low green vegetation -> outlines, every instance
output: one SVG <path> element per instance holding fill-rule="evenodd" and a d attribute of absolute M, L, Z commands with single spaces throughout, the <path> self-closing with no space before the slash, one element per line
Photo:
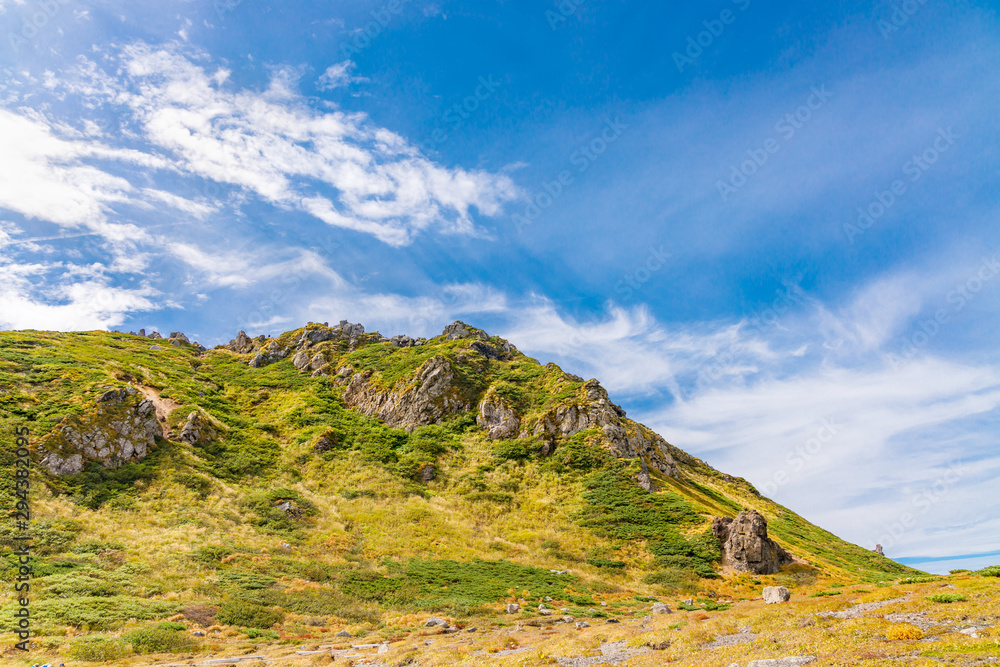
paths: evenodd
<path fill-rule="evenodd" d="M 602 429 L 591 428 L 563 438 L 540 428 L 557 410 L 588 405 L 588 385 L 551 364 L 541 365 L 494 338 L 434 339 L 419 347 L 396 348 L 374 335 L 317 343 L 309 352 L 327 355 L 328 377 L 298 371 L 288 358 L 258 369 L 247 366 L 248 356 L 217 348 L 201 354 L 188 344 L 153 352 L 150 339 L 118 333 L 0 332 L 0 463 L 14 469 L 13 427 L 28 426 L 34 447 L 66 419 L 92 419 L 98 397 L 110 388 L 139 387 L 176 405 L 145 459 L 110 469 L 93 462 L 75 476 L 51 477 L 36 463 L 33 474 L 33 613 L 40 633 L 97 633 L 67 641 L 75 660 L 103 661 L 159 652 L 193 652 L 205 643 L 184 630 L 222 625 L 250 640 L 309 635 L 312 628 L 381 627 L 387 619 L 425 612 L 460 618 L 496 613 L 515 600 L 527 610 L 543 602 L 601 616 L 623 613 L 615 599 L 649 601 L 680 593 L 693 598 L 722 586 L 757 587 L 762 580 L 732 584 L 719 578 L 720 552 L 710 528 L 712 516 L 733 516 L 746 506 L 767 515 L 772 536 L 811 564 L 787 568 L 772 581 L 816 587 L 817 578 L 834 576 L 845 581 L 887 581 L 919 573 L 842 541 L 757 494 L 747 482 L 720 473 L 666 444 L 681 473 L 673 479 L 652 470 L 656 493 L 638 486 L 639 462 L 612 456 Z M 468 407 L 422 427 L 394 429 L 345 403 L 341 368 L 365 373 L 374 388 L 412 388 L 420 365 L 439 355 L 449 362 L 457 380 L 453 399 Z M 477 424 L 478 404 L 488 390 L 518 412 L 524 437 L 489 440 Z M 190 445 L 177 438 L 190 412 L 198 412 L 209 434 Z M 0 593 L 0 628 L 10 632 L 16 599 L 10 590 Z M 10 476 L 0 480 L 0 502 L 9 510 L 17 500 Z M 17 543 L 14 525 L 0 524 L 0 545 L 10 554 Z M 8 555 L 0 560 L 7 581 L 17 573 L 17 559 Z M 698 598 L 697 611 L 725 609 L 710 598 Z M 287 347 L 302 333 L 299 329 L 273 339 Z M 475 351 L 478 342 L 497 359 Z"/>

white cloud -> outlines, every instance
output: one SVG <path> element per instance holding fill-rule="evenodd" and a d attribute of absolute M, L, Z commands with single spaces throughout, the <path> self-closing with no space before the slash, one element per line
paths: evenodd
<path fill-rule="evenodd" d="M 345 281 L 314 252 L 300 249 L 296 258 L 279 262 L 266 262 L 266 251 L 249 254 L 245 252 L 210 253 L 192 245 L 173 242 L 167 244 L 168 251 L 187 265 L 198 270 L 210 284 L 223 287 L 244 288 L 278 278 L 292 278 L 301 282 L 307 278 L 323 278 L 333 289 L 345 286 Z"/>
<path fill-rule="evenodd" d="M 114 80 L 89 61 L 82 60 L 75 80 L 65 82 L 65 89 L 128 107 L 147 141 L 171 156 L 174 168 L 217 182 L 239 186 L 276 205 L 306 212 L 331 225 L 366 233 L 394 246 L 408 244 L 417 233 L 433 228 L 446 233 L 477 234 L 472 208 L 489 217 L 498 214 L 504 204 L 520 195 L 509 176 L 476 170 L 449 169 L 435 165 L 399 135 L 370 124 L 364 115 L 341 112 L 318 113 L 307 106 L 294 88 L 298 74 L 287 69 L 274 72 L 270 87 L 261 92 L 230 90 L 225 69 L 209 75 L 201 65 L 175 52 L 138 44 L 123 49 L 124 80 Z"/>
<path fill-rule="evenodd" d="M 1000 422 L 1000 366 L 944 358 L 924 348 L 902 365 L 889 360 L 899 338 L 937 304 L 956 276 L 970 271 L 965 263 L 936 274 L 884 276 L 861 289 L 849 303 L 834 307 L 807 297 L 771 325 L 754 326 L 747 322 L 668 326 L 656 321 L 642 308 L 609 307 L 604 316 L 592 322 L 578 322 L 559 313 L 552 303 L 542 300 L 513 311 L 505 334 L 526 351 L 558 362 L 572 372 L 600 378 L 617 401 L 643 406 L 629 412 L 679 446 L 700 456 L 722 470 L 744 476 L 770 496 L 845 538 L 871 547 L 882 541 L 890 555 L 948 555 L 952 548 L 943 531 L 974 552 L 1000 548 L 996 540 L 998 521 L 981 519 L 1000 515 L 1000 500 L 992 490 L 1000 459 L 988 424 Z M 889 532 L 908 512 L 914 520 L 898 537 Z M 663 391 L 669 398 L 654 408 L 647 396 Z M 964 470 L 958 481 L 942 483 L 955 465 Z"/>
<path fill-rule="evenodd" d="M 317 88 L 321 90 L 331 90 L 340 87 L 346 86 L 352 83 L 369 81 L 364 77 L 357 77 L 352 75 L 351 70 L 355 69 L 355 64 L 351 59 L 329 66 L 317 81 Z"/>
<path fill-rule="evenodd" d="M 28 329 L 68 331 L 106 329 L 121 324 L 129 313 L 153 310 L 159 306 L 149 299 L 158 293 L 147 285 L 136 289 L 111 286 L 104 272 L 104 267 L 57 264 L 26 264 L 0 263 L 0 329 Z M 47 284 L 43 287 L 38 287 L 44 277 Z"/>

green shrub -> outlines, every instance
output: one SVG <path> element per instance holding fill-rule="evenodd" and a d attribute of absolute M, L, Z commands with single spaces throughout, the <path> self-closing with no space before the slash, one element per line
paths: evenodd
<path fill-rule="evenodd" d="M 219 583 L 223 586 L 229 588 L 235 588 L 245 590 L 259 590 L 269 588 L 276 584 L 277 580 L 272 577 L 256 573 L 233 569 L 223 572 L 219 577 Z"/>
<path fill-rule="evenodd" d="M 604 559 L 605 558 L 588 558 L 585 562 L 595 567 L 613 569 L 623 569 L 627 566 L 624 561 Z"/>
<path fill-rule="evenodd" d="M 241 631 L 250 639 L 257 639 L 262 638 L 275 640 L 279 638 L 279 633 L 269 630 L 264 630 L 253 628 L 246 628 Z"/>
<path fill-rule="evenodd" d="M 220 624 L 262 629 L 268 629 L 284 620 L 284 612 L 263 606 L 242 601 L 231 601 L 222 605 L 216 617 L 216 621 Z"/>
<path fill-rule="evenodd" d="M 938 594 L 925 597 L 927 600 L 938 603 L 946 603 L 948 604 L 958 602 L 963 602 L 967 600 L 967 598 L 961 594 L 949 593 L 942 594 Z"/>
<path fill-rule="evenodd" d="M 993 565 L 995 566 L 990 566 L 976 572 L 975 574 L 982 577 L 1000 577 L 1000 565 Z"/>
<path fill-rule="evenodd" d="M 129 649 L 127 644 L 116 638 L 104 635 L 90 635 L 75 639 L 70 646 L 69 655 L 72 659 L 91 662 L 101 662 L 121 659 L 129 655 Z"/>
<path fill-rule="evenodd" d="M 166 621 L 159 623 L 155 626 L 161 629 L 173 631 L 181 631 L 186 629 L 186 626 L 182 623 L 174 621 Z"/>
<path fill-rule="evenodd" d="M 169 629 L 158 626 L 152 626 L 131 631 L 124 635 L 123 640 L 131 645 L 134 652 L 140 654 L 190 651 L 195 645 L 194 640 L 185 633 L 181 633 L 174 629 Z"/>
<path fill-rule="evenodd" d="M 495 441 L 492 448 L 493 457 L 500 461 L 524 461 L 529 459 L 537 454 L 541 446 L 536 439 L 529 438 L 519 438 L 515 439 L 508 439 Z"/>
<path fill-rule="evenodd" d="M 204 564 L 218 566 L 223 559 L 236 552 L 231 547 L 220 545 L 205 545 L 193 551 L 191 557 L 195 560 Z"/>
<path fill-rule="evenodd" d="M 59 598 L 88 597 L 107 597 L 119 595 L 122 588 L 114 582 L 109 581 L 105 573 L 93 570 L 78 571 L 55 575 L 38 580 L 38 586 L 47 596 Z"/>

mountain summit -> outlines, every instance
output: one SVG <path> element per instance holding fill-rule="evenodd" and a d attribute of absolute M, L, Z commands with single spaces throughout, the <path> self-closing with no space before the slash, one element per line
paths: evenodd
<path fill-rule="evenodd" d="M 838 538 L 761 495 L 747 481 L 716 470 L 629 417 L 600 384 L 526 357 L 510 342 L 458 321 L 432 339 L 382 336 L 345 321 L 333 326 L 313 323 L 273 338 L 240 333 L 229 343 L 209 350 L 180 334 L 0 332 L 0 401 L 4 434 L 27 426 L 34 463 L 35 620 L 47 632 L 65 632 L 66 627 L 115 630 L 156 618 L 285 632 L 292 626 L 373 632 L 395 617 L 425 611 L 460 618 L 499 614 L 528 603 L 565 609 L 564 615 L 617 617 L 655 595 L 758 596 L 762 582 L 801 588 L 827 582 L 881 581 L 914 571 Z M 2 490 L 12 507 L 17 495 L 12 479 Z M 0 535 L 8 547 L 17 542 L 7 526 Z M 3 454 L 13 466 L 14 443 L 5 443 Z"/>

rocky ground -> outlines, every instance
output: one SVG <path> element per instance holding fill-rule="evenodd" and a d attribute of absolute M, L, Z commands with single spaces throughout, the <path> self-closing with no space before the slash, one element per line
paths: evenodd
<path fill-rule="evenodd" d="M 788 602 L 767 604 L 762 600 L 736 600 L 713 611 L 693 601 L 670 600 L 665 614 L 662 605 L 618 619 L 602 618 L 600 610 L 584 618 L 566 618 L 558 613 L 544 617 L 534 610 L 477 619 L 457 619 L 411 615 L 392 619 L 378 636 L 286 638 L 279 643 L 249 642 L 231 628 L 194 629 L 214 640 L 203 653 L 132 657 L 114 664 L 147 665 L 369 665 L 373 667 L 475 665 L 587 667 L 593 665 L 649 666 L 667 664 L 730 667 L 758 667 L 860 665 L 1000 665 L 1000 578 L 962 574 L 877 586 L 852 586 L 814 597 L 793 592 Z M 47 660 L 55 664 L 67 660 L 56 646 L 29 661 L 7 649 L 0 665 L 24 665 Z"/>

